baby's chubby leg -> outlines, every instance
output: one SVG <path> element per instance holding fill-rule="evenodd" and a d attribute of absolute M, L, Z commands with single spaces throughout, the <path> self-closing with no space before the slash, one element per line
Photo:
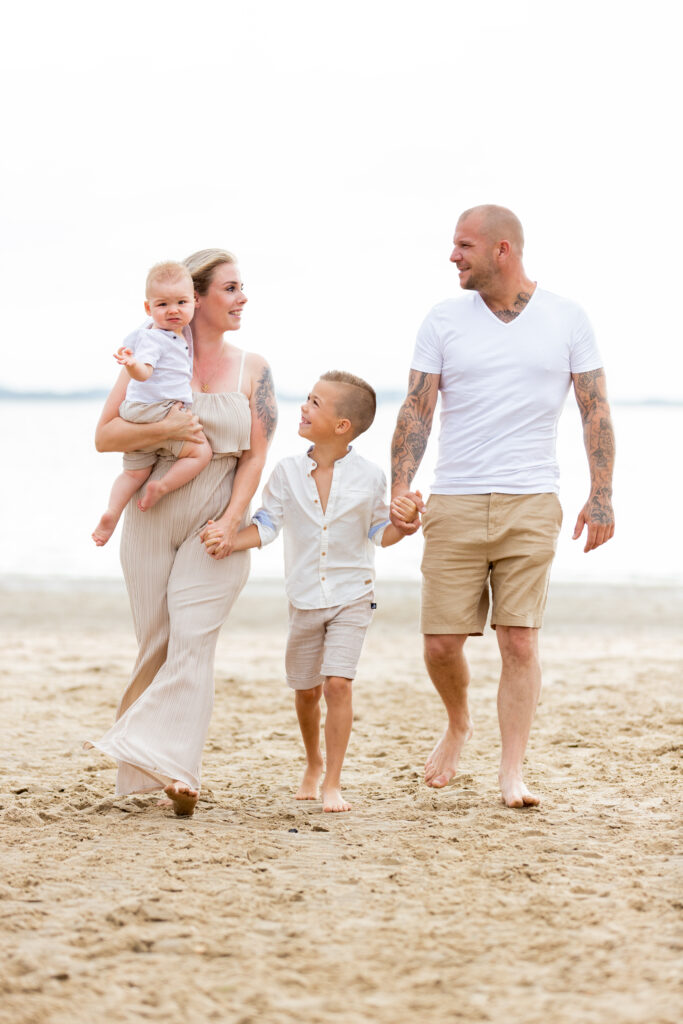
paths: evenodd
<path fill-rule="evenodd" d="M 351 732 L 353 715 L 352 706 L 352 679 L 336 676 L 326 676 L 323 688 L 327 709 L 325 726 L 326 771 L 322 786 L 323 811 L 330 812 L 350 811 L 351 807 L 343 798 L 341 790 L 341 771 Z"/>
<path fill-rule="evenodd" d="M 306 754 L 306 767 L 301 785 L 295 796 L 299 800 L 317 800 L 324 762 L 320 746 L 320 734 L 321 712 L 320 703 L 324 687 L 320 684 L 312 688 L 295 691 L 295 707 Z"/>
<path fill-rule="evenodd" d="M 151 508 L 166 494 L 179 488 L 197 476 L 211 460 L 212 451 L 208 442 L 205 437 L 201 442 L 184 444 L 176 460 L 162 478 L 149 482 L 142 497 L 138 502 L 138 507 L 142 512 Z"/>
<path fill-rule="evenodd" d="M 92 538 L 97 546 L 102 546 L 107 543 L 113 533 L 123 511 L 130 499 L 148 478 L 152 470 L 152 465 L 138 470 L 125 470 L 115 480 L 110 496 L 108 506 L 93 533 Z"/>

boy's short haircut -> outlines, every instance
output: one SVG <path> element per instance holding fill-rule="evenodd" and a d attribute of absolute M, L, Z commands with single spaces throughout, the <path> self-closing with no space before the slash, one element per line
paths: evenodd
<path fill-rule="evenodd" d="M 375 417 L 376 409 L 376 394 L 374 390 L 365 380 L 351 373 L 333 370 L 322 374 L 320 379 L 342 385 L 339 389 L 339 398 L 337 404 L 337 412 L 351 422 L 351 433 L 353 439 L 366 431 L 371 425 Z"/>
<path fill-rule="evenodd" d="M 191 274 L 187 267 L 181 263 L 173 261 L 165 261 L 156 264 L 149 270 L 145 285 L 145 289 L 146 297 L 149 297 L 149 293 L 151 286 L 158 283 L 160 284 L 186 280 L 189 285 L 192 292 L 194 292 L 194 287 Z"/>

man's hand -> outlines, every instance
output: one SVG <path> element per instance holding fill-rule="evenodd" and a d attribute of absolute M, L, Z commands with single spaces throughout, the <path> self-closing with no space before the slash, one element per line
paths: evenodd
<path fill-rule="evenodd" d="M 611 498 L 608 494 L 600 491 L 592 494 L 578 515 L 572 539 L 577 540 L 582 534 L 585 526 L 587 529 L 586 543 L 584 549 L 584 553 L 597 548 L 612 538 L 614 534 L 614 515 Z"/>

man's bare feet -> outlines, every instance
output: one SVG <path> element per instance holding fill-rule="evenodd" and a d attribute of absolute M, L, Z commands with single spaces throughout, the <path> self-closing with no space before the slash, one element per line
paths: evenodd
<path fill-rule="evenodd" d="M 425 765 L 424 779 L 426 784 L 433 788 L 444 788 L 455 775 L 462 749 L 473 733 L 472 727 L 469 723 L 463 732 L 456 733 L 448 727 L 430 754 Z"/>
<path fill-rule="evenodd" d="M 118 516 L 116 516 L 108 509 L 101 518 L 97 526 L 92 534 L 92 538 L 97 546 L 104 546 L 112 535 L 118 522 Z"/>
<path fill-rule="evenodd" d="M 165 787 L 164 791 L 171 800 L 175 814 L 179 816 L 191 816 L 194 812 L 198 797 L 198 791 L 185 784 L 177 780 Z"/>
<path fill-rule="evenodd" d="M 153 507 L 168 491 L 162 480 L 149 481 L 142 496 L 137 502 L 137 506 L 140 511 L 146 511 Z"/>
<path fill-rule="evenodd" d="M 351 810 L 351 805 L 344 800 L 339 786 L 326 786 L 323 782 L 322 792 L 323 812 L 343 812 Z"/>
<path fill-rule="evenodd" d="M 295 795 L 295 799 L 300 800 L 317 800 L 319 797 L 319 785 L 324 765 L 322 754 L 319 758 L 312 763 L 307 763 L 300 788 Z"/>
<path fill-rule="evenodd" d="M 530 792 L 524 783 L 520 772 L 503 773 L 502 769 L 499 774 L 499 780 L 502 798 L 502 802 L 508 807 L 519 808 L 526 806 L 537 806 L 540 802 L 540 797 Z"/>

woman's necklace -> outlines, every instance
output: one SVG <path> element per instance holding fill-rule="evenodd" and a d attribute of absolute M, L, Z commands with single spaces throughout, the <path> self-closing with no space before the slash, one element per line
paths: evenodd
<path fill-rule="evenodd" d="M 213 369 L 209 376 L 202 379 L 202 373 L 197 362 L 196 355 L 194 361 L 194 367 L 200 386 L 201 393 L 208 393 L 211 384 L 217 375 L 225 356 L 225 342 L 221 347 L 221 351 Z"/>

